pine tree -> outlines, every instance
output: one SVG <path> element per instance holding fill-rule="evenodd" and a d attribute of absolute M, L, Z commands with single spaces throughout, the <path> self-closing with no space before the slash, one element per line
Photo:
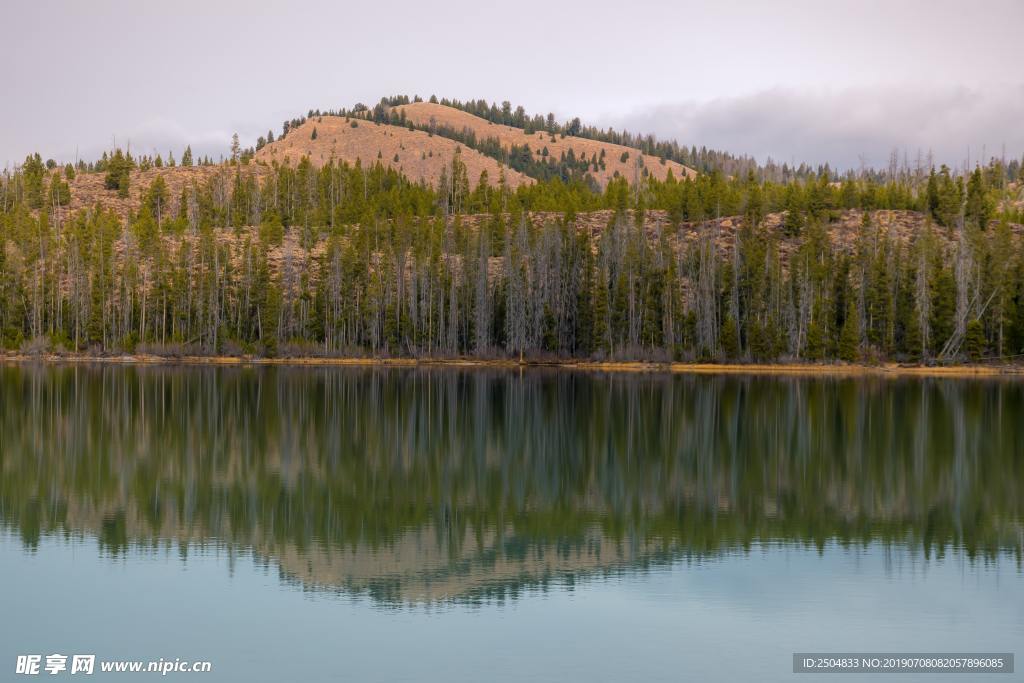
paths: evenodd
<path fill-rule="evenodd" d="M 930 171 L 927 183 L 926 192 L 926 204 L 927 210 L 931 217 L 937 221 L 940 220 L 939 212 L 940 200 L 938 179 L 934 167 Z"/>
<path fill-rule="evenodd" d="M 843 327 L 840 335 L 838 352 L 841 359 L 847 362 L 855 362 L 859 360 L 860 356 L 860 317 L 856 306 L 851 303 L 849 307 Z"/>
<path fill-rule="evenodd" d="M 939 266 L 936 275 L 931 284 L 931 308 L 930 325 L 932 333 L 931 338 L 932 345 L 931 352 L 935 354 L 939 353 L 953 334 L 954 328 L 956 308 L 956 284 L 950 268 Z"/>
<path fill-rule="evenodd" d="M 910 310 L 910 314 L 905 323 L 904 341 L 903 344 L 907 357 L 911 360 L 918 361 L 922 358 L 923 344 L 921 330 L 921 325 L 919 319 L 920 313 L 915 307 Z"/>
<path fill-rule="evenodd" d="M 181 166 L 185 167 L 189 167 L 193 166 L 193 155 L 190 146 L 187 146 L 185 150 L 182 155 L 181 162 Z"/>
<path fill-rule="evenodd" d="M 593 324 L 592 347 L 593 351 L 608 354 L 610 350 L 609 319 L 609 296 L 608 275 L 606 269 L 599 267 L 593 297 L 593 312 L 592 316 Z"/>
<path fill-rule="evenodd" d="M 801 189 L 795 182 L 787 185 L 785 197 L 785 214 L 783 224 L 783 229 L 786 235 L 791 236 L 799 236 L 804 226 L 804 203 Z"/>
<path fill-rule="evenodd" d="M 751 320 L 747 323 L 747 343 L 750 354 L 755 361 L 765 361 L 771 359 L 773 352 L 774 344 L 768 327 L 755 318 Z"/>
<path fill-rule="evenodd" d="M 578 351 L 584 354 L 591 354 L 596 349 L 594 340 L 595 328 L 595 307 L 592 303 L 596 287 L 596 276 L 593 257 L 586 236 L 581 233 L 577 238 L 577 250 L 584 254 L 583 259 L 582 279 L 576 295 L 575 343 Z"/>
<path fill-rule="evenodd" d="M 105 188 L 109 190 L 117 189 L 119 197 L 127 197 L 129 190 L 131 169 L 135 166 L 134 161 L 130 155 L 126 154 L 118 148 L 109 159 L 106 165 L 106 173 L 104 181 Z"/>
<path fill-rule="evenodd" d="M 866 297 L 867 301 L 867 310 L 870 317 L 870 324 L 867 329 L 867 338 L 871 344 L 885 352 L 890 351 L 891 331 L 891 323 L 893 312 L 893 298 L 891 288 L 890 267 L 886 257 L 886 249 L 887 245 L 883 244 L 872 262 L 870 269 L 870 287 Z"/>
<path fill-rule="evenodd" d="M 943 165 L 940 170 L 938 181 L 938 195 L 937 220 L 946 227 L 954 226 L 960 213 L 963 194 L 962 178 L 958 177 L 954 180 L 951 176 L 949 167 Z"/>
<path fill-rule="evenodd" d="M 620 267 L 615 279 L 611 294 L 610 329 L 610 340 L 612 349 L 621 348 L 629 343 L 629 286 L 623 269 Z"/>
<path fill-rule="evenodd" d="M 983 325 L 980 320 L 974 318 L 967 324 L 963 347 L 964 351 L 971 360 L 975 362 L 979 361 L 985 353 L 986 342 Z"/>
<path fill-rule="evenodd" d="M 723 323 L 720 335 L 720 346 L 723 357 L 727 360 L 736 360 L 739 356 L 739 340 L 736 322 L 732 316 L 728 316 Z"/>
<path fill-rule="evenodd" d="M 808 325 L 807 331 L 805 351 L 805 358 L 810 361 L 819 361 L 824 358 L 826 342 L 824 331 L 816 316 Z"/>
<path fill-rule="evenodd" d="M 965 211 L 965 217 L 972 224 L 983 230 L 987 228 L 992 211 L 992 207 L 988 197 L 983 175 L 980 168 L 976 167 L 969 179 L 967 186 L 967 195 Z"/>

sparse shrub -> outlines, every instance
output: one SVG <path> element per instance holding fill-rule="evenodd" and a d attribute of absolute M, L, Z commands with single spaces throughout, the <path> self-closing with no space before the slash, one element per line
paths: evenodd
<path fill-rule="evenodd" d="M 38 336 L 21 342 L 19 350 L 21 354 L 28 356 L 40 356 L 49 352 L 51 348 L 49 339 L 44 336 Z"/>
<path fill-rule="evenodd" d="M 219 351 L 221 355 L 233 357 L 240 357 L 249 353 L 244 342 L 240 342 L 231 338 L 222 338 Z"/>

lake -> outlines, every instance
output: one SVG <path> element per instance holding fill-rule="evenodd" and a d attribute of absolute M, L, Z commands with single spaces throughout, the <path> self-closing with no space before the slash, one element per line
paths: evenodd
<path fill-rule="evenodd" d="M 98 660 L 210 661 L 211 673 L 170 673 L 169 679 L 244 681 L 532 681 L 833 680 L 836 676 L 792 674 L 794 652 L 1014 652 L 1024 640 L 1024 382 L 998 379 L 850 378 L 593 373 L 562 370 L 6 365 L 0 372 L 0 677 L 13 678 L 18 655 L 93 653 Z M 92 680 L 132 680 L 125 673 L 102 673 L 98 665 Z M 840 681 L 879 680 L 877 676 L 846 675 Z M 932 679 L 907 673 L 900 681 Z M 1022 680 L 1019 672 L 992 680 Z"/>

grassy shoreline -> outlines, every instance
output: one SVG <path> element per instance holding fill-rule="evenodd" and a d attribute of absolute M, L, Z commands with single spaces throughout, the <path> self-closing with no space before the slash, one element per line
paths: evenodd
<path fill-rule="evenodd" d="M 550 368 L 585 371 L 670 373 L 675 374 L 742 374 L 832 376 L 911 376 L 934 377 L 1024 377 L 1024 365 L 1007 364 L 995 365 L 964 365 L 930 366 L 889 363 L 874 365 L 838 363 L 754 363 L 746 364 L 622 361 L 544 360 L 443 358 L 341 357 L 297 357 L 267 358 L 251 356 L 182 356 L 174 357 L 140 354 L 103 356 L 83 354 L 0 354 L 0 363 L 9 364 L 45 363 L 50 364 L 69 364 L 90 363 L 136 365 L 277 366 L 339 366 L 493 368 L 505 369 Z"/>

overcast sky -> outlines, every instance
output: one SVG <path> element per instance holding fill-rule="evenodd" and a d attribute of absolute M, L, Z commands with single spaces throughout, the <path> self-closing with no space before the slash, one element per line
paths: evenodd
<path fill-rule="evenodd" d="M 164 3 L 36 0 L 6 6 L 0 28 L 7 65 L 1 83 L 4 105 L 0 128 L 0 165 L 19 163 L 30 151 L 58 159 L 93 158 L 116 142 L 139 152 L 173 149 L 176 157 L 187 142 L 198 152 L 220 156 L 236 130 L 247 145 L 271 128 L 278 134 L 282 121 L 313 108 L 337 108 L 395 93 L 513 101 L 532 113 L 553 111 L 561 119 L 578 115 L 588 123 L 653 133 L 680 141 L 785 161 L 831 162 L 835 166 L 884 165 L 892 147 L 934 152 L 936 160 L 959 164 L 969 155 L 1024 155 L 1024 1 L 755 2 L 601 1 L 493 3 L 486 0 L 264 3 L 178 0 Z"/>

